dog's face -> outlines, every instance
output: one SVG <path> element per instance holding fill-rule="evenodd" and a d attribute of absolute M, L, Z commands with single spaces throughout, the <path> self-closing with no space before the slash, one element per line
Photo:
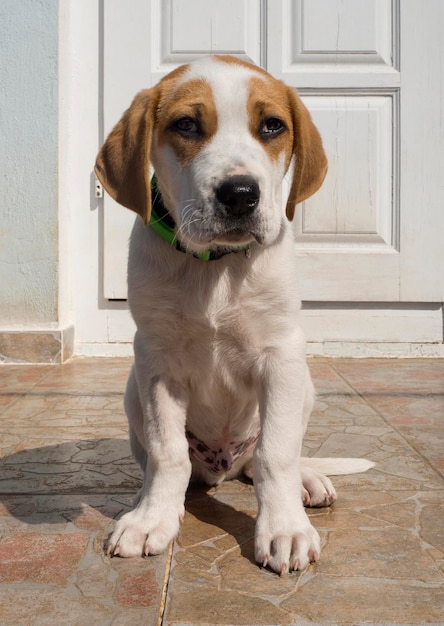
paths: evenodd
<path fill-rule="evenodd" d="M 293 89 L 286 86 L 261 69 L 232 57 L 205 57 L 174 71 L 152 89 L 140 93 L 106 141 L 97 159 L 96 173 L 107 191 L 119 202 L 138 212 L 147 222 L 151 205 L 149 175 L 149 161 L 154 166 L 163 200 L 175 222 L 179 239 L 184 246 L 197 252 L 219 246 L 234 247 L 255 241 L 268 246 L 277 238 L 284 218 L 281 199 L 282 180 L 295 156 L 293 180 L 286 212 L 289 219 L 293 217 L 295 204 L 315 192 L 321 184 L 326 172 L 326 161 L 321 140 L 308 112 Z"/>
<path fill-rule="evenodd" d="M 161 182 L 161 192 L 176 221 L 181 241 L 192 249 L 205 249 L 215 244 L 226 246 L 244 244 L 256 239 L 260 243 L 271 243 L 279 233 L 282 216 L 280 189 L 282 180 L 292 157 L 293 124 L 286 88 L 270 77 L 253 68 L 234 62 L 220 62 L 210 57 L 189 67 L 169 92 L 159 101 L 159 121 L 154 131 L 151 153 L 152 161 Z"/>

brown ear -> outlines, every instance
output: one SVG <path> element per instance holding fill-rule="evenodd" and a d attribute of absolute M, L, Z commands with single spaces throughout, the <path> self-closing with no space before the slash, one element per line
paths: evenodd
<path fill-rule="evenodd" d="M 117 202 L 141 215 L 145 223 L 149 222 L 151 210 L 151 201 L 149 160 L 156 102 L 156 89 L 143 90 L 135 97 L 130 107 L 108 136 L 97 157 L 94 169 L 97 177 L 105 189 Z"/>
<path fill-rule="evenodd" d="M 294 219 L 295 205 L 309 197 L 316 192 L 324 180 L 327 170 L 327 159 L 323 149 L 321 138 L 317 129 L 313 123 L 310 114 L 300 99 L 295 89 L 288 87 L 288 92 L 293 118 L 294 129 L 293 152 L 295 156 L 295 164 L 292 183 L 286 209 L 286 214 L 289 220 Z"/>

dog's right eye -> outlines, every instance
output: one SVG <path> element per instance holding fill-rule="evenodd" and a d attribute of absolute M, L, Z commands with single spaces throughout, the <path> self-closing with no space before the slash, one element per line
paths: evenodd
<path fill-rule="evenodd" d="M 172 128 L 177 131 L 184 134 L 188 135 L 192 134 L 199 133 L 199 128 L 197 124 L 193 118 L 189 117 L 184 117 L 177 120 L 172 124 Z"/>

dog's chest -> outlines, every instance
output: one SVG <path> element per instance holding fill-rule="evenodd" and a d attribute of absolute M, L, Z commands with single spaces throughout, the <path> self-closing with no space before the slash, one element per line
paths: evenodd
<path fill-rule="evenodd" d="M 218 293 L 204 303 L 199 302 L 199 298 L 185 299 L 177 313 L 173 331 L 169 339 L 171 353 L 176 355 L 178 366 L 183 369 L 184 374 L 194 379 L 206 379 L 207 381 L 222 378 L 228 382 L 231 377 L 245 379 L 248 367 L 257 355 L 259 348 L 260 329 L 261 324 L 257 321 L 249 323 L 247 308 L 240 299 L 229 293 Z"/>
<path fill-rule="evenodd" d="M 160 258 L 155 256 L 155 248 L 160 242 L 139 228 L 134 231 L 131 247 L 129 270 L 129 299 L 132 313 L 154 369 L 167 375 L 183 386 L 210 390 L 212 397 L 225 388 L 251 388 L 254 384 L 254 377 L 264 353 L 282 345 L 297 316 L 298 301 L 289 284 L 289 276 L 284 259 L 287 251 L 285 244 L 270 252 L 262 252 L 250 260 L 241 253 L 227 256 L 217 261 L 203 262 L 174 251 Z M 146 259 L 146 264 L 140 262 L 141 257 Z"/>
<path fill-rule="evenodd" d="M 267 308 L 273 309 L 273 304 L 260 303 L 252 294 L 251 286 L 244 281 L 235 281 L 227 272 L 213 278 L 194 276 L 151 284 L 147 297 L 138 299 L 135 317 L 143 316 L 144 333 L 150 334 L 150 350 L 163 370 L 167 371 L 176 381 L 186 385 L 190 384 L 208 389 L 216 385 L 228 387 L 251 384 L 251 369 L 267 341 Z"/>

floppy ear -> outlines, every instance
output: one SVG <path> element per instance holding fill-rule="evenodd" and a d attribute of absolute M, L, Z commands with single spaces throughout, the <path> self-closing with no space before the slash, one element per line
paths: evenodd
<path fill-rule="evenodd" d="M 327 159 L 323 149 L 321 138 L 317 129 L 313 123 L 310 114 L 300 99 L 294 88 L 288 87 L 288 95 L 292 112 L 294 128 L 293 151 L 295 158 L 295 164 L 292 183 L 286 209 L 286 214 L 289 220 L 294 219 L 295 205 L 309 197 L 316 192 L 324 180 L 327 170 Z"/>
<path fill-rule="evenodd" d="M 97 157 L 94 169 L 97 177 L 105 189 L 117 202 L 141 215 L 145 223 L 149 222 L 151 210 L 151 200 L 149 160 L 155 112 L 157 101 L 155 88 L 142 91 L 135 97 L 131 105 L 108 136 Z"/>

